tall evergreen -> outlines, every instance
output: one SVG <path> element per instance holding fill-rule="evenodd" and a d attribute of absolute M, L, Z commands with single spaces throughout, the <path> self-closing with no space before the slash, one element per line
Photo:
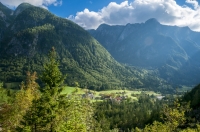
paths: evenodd
<path fill-rule="evenodd" d="M 46 86 L 45 89 L 54 89 L 59 88 L 59 91 L 57 93 L 60 93 L 60 89 L 61 90 L 63 89 L 60 87 L 63 83 L 65 78 L 65 76 L 63 76 L 59 68 L 59 63 L 57 59 L 56 60 L 57 56 L 57 55 L 54 47 L 53 46 L 48 56 L 49 60 L 48 61 L 44 66 L 44 70 L 41 77 L 40 77 L 43 82 L 44 82 Z M 56 93 L 56 92 L 54 93 L 55 95 Z"/>
<path fill-rule="evenodd" d="M 52 49 L 49 53 L 48 58 L 49 58 L 48 62 L 44 65 L 44 70 L 41 76 L 40 77 L 43 82 L 45 85 L 45 87 L 40 89 L 41 93 L 41 97 L 40 98 L 33 101 L 33 104 L 31 108 L 26 114 L 24 117 L 24 122 L 22 122 L 23 127 L 18 131 L 34 131 L 32 132 L 41 131 L 47 131 L 52 132 L 59 131 L 60 126 L 61 126 L 63 121 L 64 121 L 63 117 L 65 117 L 64 114 L 64 108 L 66 105 L 66 100 L 63 95 L 61 95 L 62 88 L 61 86 L 65 78 L 62 74 L 59 69 L 59 64 L 57 60 L 55 59 L 57 58 L 55 49 L 53 47 Z"/>
<path fill-rule="evenodd" d="M 17 130 L 20 131 L 29 131 L 34 132 L 41 131 L 56 132 L 54 131 L 72 132 L 76 132 L 80 131 L 84 132 L 89 131 L 101 131 L 97 123 L 93 117 L 93 108 L 90 101 L 86 99 L 82 99 L 76 92 L 66 98 L 66 95 L 61 94 L 62 88 L 62 84 L 64 80 L 65 76 L 63 76 L 59 69 L 59 64 L 56 58 L 56 53 L 53 47 L 49 54 L 49 61 L 45 64 L 43 72 L 40 79 L 44 82 L 45 86 L 41 91 L 41 97 L 33 101 L 32 106 L 29 110 L 24 117 L 24 122 L 21 122 L 22 127 Z"/>
<path fill-rule="evenodd" d="M 63 114 L 63 107 L 65 107 L 65 101 L 64 96 L 60 94 L 62 90 L 62 88 L 61 86 L 65 78 L 59 69 L 59 64 L 56 58 L 57 58 L 56 52 L 54 48 L 55 47 L 53 47 L 48 56 L 49 57 L 49 61 L 44 65 L 44 70 L 40 78 L 45 84 L 45 88 L 41 90 L 42 94 L 42 95 L 39 101 L 38 101 L 40 113 L 42 114 L 42 116 L 40 120 L 40 124 L 42 128 L 46 130 L 52 132 L 59 131 L 59 128 L 62 123 L 60 122 L 64 121 L 61 119 Z"/>

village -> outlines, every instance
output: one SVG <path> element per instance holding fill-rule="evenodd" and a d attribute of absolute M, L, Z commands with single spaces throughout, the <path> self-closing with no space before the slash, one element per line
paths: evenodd
<path fill-rule="evenodd" d="M 125 91 L 119 90 L 121 91 L 116 92 L 116 90 L 113 90 L 113 93 L 111 89 L 109 94 L 109 92 L 102 93 L 104 92 L 102 92 L 97 94 L 96 92 L 88 90 L 89 91 L 87 91 L 83 94 L 78 94 L 83 97 L 81 98 L 85 98 L 95 101 L 103 101 L 108 100 L 114 103 L 119 103 L 126 100 L 129 101 L 137 101 L 140 96 L 150 96 L 156 100 L 161 100 L 166 96 L 163 96 L 159 94 L 150 94 L 143 92 L 138 93 L 134 94 L 134 93 L 135 92 L 131 91 L 132 92 L 130 95 L 130 91 Z"/>

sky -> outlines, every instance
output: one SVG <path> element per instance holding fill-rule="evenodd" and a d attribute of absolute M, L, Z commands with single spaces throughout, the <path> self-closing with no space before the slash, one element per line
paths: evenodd
<path fill-rule="evenodd" d="M 200 32 L 200 0 L 0 0 L 0 2 L 6 5 L 10 8 L 15 9 L 20 3 L 25 2 L 29 3 L 33 5 L 42 7 L 48 10 L 54 14 L 60 17 L 72 20 L 73 21 L 81 26 L 86 29 L 96 29 L 99 25 L 104 23 L 111 25 L 125 25 L 128 23 L 142 23 L 151 18 L 156 18 L 161 24 L 175 26 L 182 26 L 180 27 L 188 26 L 191 30 Z"/>

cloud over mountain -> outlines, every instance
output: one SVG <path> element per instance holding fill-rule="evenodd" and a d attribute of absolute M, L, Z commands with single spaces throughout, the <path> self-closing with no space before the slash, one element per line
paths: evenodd
<path fill-rule="evenodd" d="M 29 3 L 33 5 L 42 7 L 47 8 L 47 6 L 52 5 L 53 3 L 54 6 L 61 5 L 62 4 L 62 0 L 1 0 L 2 3 L 10 7 L 16 7 L 20 4 L 24 2 Z"/>
<path fill-rule="evenodd" d="M 70 19 L 87 29 L 93 29 L 97 28 L 100 24 L 104 23 L 112 25 L 123 25 L 129 23 L 137 23 L 144 22 L 148 19 L 151 18 L 155 18 L 162 24 L 168 25 L 187 26 L 191 28 L 192 30 L 196 31 L 200 31 L 200 9 L 198 1 L 194 0 L 187 0 L 185 1 L 185 5 L 183 6 L 178 5 L 175 0 L 135 0 L 131 2 L 125 1 L 119 4 L 118 4 L 114 2 L 109 3 L 106 7 L 104 7 L 97 12 L 91 11 L 89 9 L 85 9 L 81 12 L 77 12 L 76 16 L 71 16 L 67 18 Z"/>

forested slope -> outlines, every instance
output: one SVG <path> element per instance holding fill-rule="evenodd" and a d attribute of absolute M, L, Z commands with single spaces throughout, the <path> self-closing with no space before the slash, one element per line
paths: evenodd
<path fill-rule="evenodd" d="M 140 87 L 147 87 L 151 89 L 157 89 L 161 83 L 165 85 L 165 81 L 160 79 L 147 71 L 140 70 L 136 68 L 131 68 L 123 65 L 114 60 L 114 59 L 101 44 L 97 41 L 85 30 L 76 24 L 69 20 L 58 17 L 46 10 L 41 8 L 32 6 L 26 3 L 22 3 L 13 13 L 13 18 L 8 27 L 4 29 L 4 37 L 0 41 L 0 73 L 1 75 L 0 80 L 6 82 L 21 82 L 24 78 L 27 71 L 37 71 L 39 74 L 43 65 L 47 58 L 46 53 L 54 46 L 58 54 L 58 58 L 60 62 L 60 67 L 63 73 L 68 75 L 66 82 L 68 85 L 72 85 L 76 82 L 79 82 L 80 86 L 98 90 L 122 88 L 125 87 L 129 88 Z M 152 84 L 147 80 L 151 80 Z M 4 10 L 1 7 L 0 10 Z"/>

